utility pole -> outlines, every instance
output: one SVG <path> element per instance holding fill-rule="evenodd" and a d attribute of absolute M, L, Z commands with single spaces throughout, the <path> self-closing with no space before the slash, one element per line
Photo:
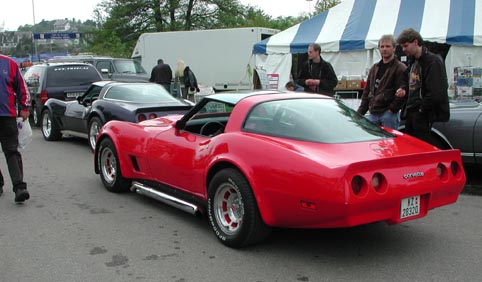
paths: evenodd
<path fill-rule="evenodd" d="M 36 23 L 35 20 L 35 15 L 34 0 L 32 0 L 32 6 L 33 18 L 32 35 L 32 41 L 34 46 L 35 56 L 36 56 L 38 61 L 40 61 L 40 58 L 38 56 L 36 42 L 34 38 L 34 31 Z"/>

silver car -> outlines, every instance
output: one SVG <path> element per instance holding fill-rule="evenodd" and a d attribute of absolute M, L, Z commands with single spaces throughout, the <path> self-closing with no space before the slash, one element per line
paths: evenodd
<path fill-rule="evenodd" d="M 465 164 L 473 164 L 479 167 L 482 167 L 482 105 L 480 102 L 472 100 L 460 100 L 458 101 L 451 101 L 450 108 L 450 120 L 447 122 L 438 122 L 433 125 L 432 131 L 437 146 L 444 149 L 453 148 L 460 149 L 461 151 L 462 159 Z"/>

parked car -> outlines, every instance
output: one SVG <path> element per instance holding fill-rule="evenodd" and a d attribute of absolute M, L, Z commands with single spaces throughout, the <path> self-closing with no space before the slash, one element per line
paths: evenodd
<path fill-rule="evenodd" d="M 172 114 L 183 114 L 192 108 L 193 104 L 189 101 L 179 100 L 173 97 L 160 85 L 152 83 L 128 83 L 108 81 L 100 81 L 92 84 L 86 92 L 73 101 L 64 101 L 56 99 L 49 99 L 43 107 L 41 117 L 41 129 L 45 140 L 50 141 L 59 140 L 65 134 L 87 138 L 92 149 L 94 150 L 98 131 L 103 124 L 111 120 L 121 120 L 136 123 L 144 120 Z"/>
<path fill-rule="evenodd" d="M 105 124 L 99 132 L 95 152 L 95 172 L 99 174 L 105 188 L 111 192 L 134 191 L 195 214 L 207 215 L 214 233 L 223 244 L 232 247 L 241 247 L 259 242 L 266 238 L 273 227 L 294 228 L 323 228 L 348 227 L 382 221 L 394 224 L 426 216 L 429 210 L 455 202 L 466 183 L 459 150 L 441 150 L 417 139 L 394 130 L 385 130 L 371 123 L 340 101 L 327 96 L 304 93 L 267 92 L 213 94 L 207 96 L 183 116 L 172 115 L 137 123 L 111 121 Z"/>
<path fill-rule="evenodd" d="M 132 59 L 120 58 L 114 58 L 106 56 L 80 55 L 76 56 L 56 56 L 48 60 L 51 62 L 82 62 L 91 64 L 96 67 L 101 74 L 104 80 L 110 80 L 126 82 L 148 82 L 150 77 L 150 76 L 138 61 Z"/>
<path fill-rule="evenodd" d="M 102 80 L 101 75 L 93 65 L 82 63 L 46 63 L 31 66 L 23 76 L 31 96 L 31 116 L 35 125 L 40 125 L 40 116 L 41 110 L 46 101 L 51 98 L 55 98 L 61 100 L 75 100 L 77 96 L 82 95 L 89 87 L 91 83 Z"/>
<path fill-rule="evenodd" d="M 450 120 L 447 122 L 438 122 L 434 123 L 431 132 L 434 145 L 442 149 L 459 149 L 461 152 L 463 164 L 474 165 L 477 167 L 482 167 L 482 104 L 474 100 L 466 99 L 464 100 L 453 100 L 450 104 Z M 399 130 L 404 132 L 404 123 L 402 122 Z"/>

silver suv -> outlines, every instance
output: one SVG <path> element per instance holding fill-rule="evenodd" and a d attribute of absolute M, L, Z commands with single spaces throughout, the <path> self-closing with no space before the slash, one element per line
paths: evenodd
<path fill-rule="evenodd" d="M 149 74 L 144 69 L 139 62 L 131 59 L 119 58 L 115 58 L 104 56 L 80 55 L 75 56 L 57 56 L 49 59 L 49 62 L 80 62 L 92 64 L 101 73 L 104 80 L 111 80 L 125 82 L 149 82 Z"/>

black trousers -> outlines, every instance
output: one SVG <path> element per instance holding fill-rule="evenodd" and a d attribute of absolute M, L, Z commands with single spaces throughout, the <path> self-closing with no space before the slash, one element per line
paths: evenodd
<path fill-rule="evenodd" d="M 16 117 L 0 117 L 0 141 L 6 160 L 14 192 L 18 189 L 26 189 L 27 185 L 23 180 L 23 166 L 21 154 L 18 150 L 18 130 L 16 121 Z M 4 179 L 0 170 L 0 186 L 4 186 Z"/>
<path fill-rule="evenodd" d="M 409 109 L 407 111 L 405 123 L 405 131 L 406 133 L 424 141 L 431 144 L 435 144 L 434 143 L 431 136 L 431 130 L 432 124 L 426 114 L 418 111 L 418 109 L 413 110 Z"/>

